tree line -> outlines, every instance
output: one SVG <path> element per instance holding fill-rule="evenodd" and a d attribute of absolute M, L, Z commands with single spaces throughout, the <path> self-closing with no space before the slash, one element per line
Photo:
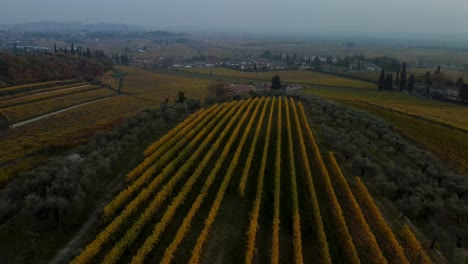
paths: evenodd
<path fill-rule="evenodd" d="M 56 80 L 75 79 L 83 79 L 87 81 L 91 81 L 105 72 L 113 68 L 112 60 L 102 51 L 98 50 L 92 51 L 88 49 L 84 52 L 73 49 L 75 52 L 61 52 L 57 49 L 57 53 L 46 53 L 44 54 L 30 53 L 13 54 L 9 53 L 0 53 L 0 87 L 1 87 Z"/>

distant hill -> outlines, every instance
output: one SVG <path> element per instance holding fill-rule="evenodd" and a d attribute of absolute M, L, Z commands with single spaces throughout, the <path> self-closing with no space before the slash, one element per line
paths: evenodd
<path fill-rule="evenodd" d="M 87 24 L 80 22 L 66 22 L 44 21 L 39 22 L 35 22 L 14 24 L 10 24 L 0 25 L 0 30 L 10 30 L 32 32 L 39 31 L 43 32 L 54 31 L 86 31 L 90 32 L 103 31 L 143 31 L 144 29 L 140 27 L 123 24 L 113 23 L 101 23 Z"/>

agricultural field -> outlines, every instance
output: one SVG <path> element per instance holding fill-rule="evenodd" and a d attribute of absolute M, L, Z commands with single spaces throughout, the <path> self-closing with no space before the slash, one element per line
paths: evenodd
<path fill-rule="evenodd" d="M 70 90 L 64 91 L 57 91 L 51 94 L 44 95 L 40 94 L 35 96 L 31 96 L 5 105 L 0 107 L 0 109 L 12 124 L 13 123 L 29 119 L 69 107 L 75 105 L 116 95 L 115 91 L 105 88 L 94 86 L 89 87 L 84 87 L 72 92 Z"/>
<path fill-rule="evenodd" d="M 0 134 L 0 139 L 5 147 L 0 150 L 0 185 L 4 184 L 20 170 L 26 170 L 42 162 L 49 156 L 88 141 L 98 132 L 111 130 L 115 125 L 147 108 L 157 108 L 168 98 L 171 104 L 177 99 L 178 91 L 184 91 L 187 98 L 202 100 L 212 93 L 212 87 L 214 81 L 176 77 L 159 73 L 152 73 L 136 67 L 118 66 L 128 74 L 125 78 L 122 96 L 113 96 L 117 93 L 110 89 L 96 87 L 86 83 L 76 83 L 72 85 L 55 85 L 28 91 L 0 100 L 0 112 L 9 119 L 10 124 L 84 102 L 101 98 L 105 98 L 105 100 L 69 110 L 23 126 L 6 131 Z"/>
<path fill-rule="evenodd" d="M 426 119 L 464 130 L 468 131 L 468 108 L 457 104 L 423 98 L 420 98 L 403 93 L 397 92 L 390 92 L 374 90 L 368 90 L 347 88 L 339 87 L 309 86 L 306 92 L 319 96 L 340 101 L 348 101 L 368 103 L 408 114 Z"/>
<path fill-rule="evenodd" d="M 258 80 L 270 82 L 272 77 L 276 74 L 279 74 L 282 82 L 289 83 L 295 83 L 313 85 L 319 85 L 356 88 L 369 89 L 375 89 L 378 87 L 373 83 L 355 80 L 312 71 L 298 70 L 277 71 L 259 72 L 246 72 L 223 68 L 194 68 L 190 69 L 182 69 L 185 71 L 207 75 L 211 72 L 213 76 L 234 77 L 244 79 Z"/>
<path fill-rule="evenodd" d="M 341 263 L 344 259 L 351 263 L 432 263 L 409 227 L 402 224 L 392 231 L 363 182 L 358 177 L 352 180 L 345 177 L 332 152 L 319 148 L 301 103 L 285 97 L 262 97 L 214 105 L 195 113 L 146 149 L 143 161 L 126 175 L 127 186 L 114 197 L 103 209 L 96 237 L 73 259 L 72 263 L 265 263 Z"/>
<path fill-rule="evenodd" d="M 182 77 L 165 74 L 158 72 L 151 72 L 135 67 L 118 66 L 118 68 L 129 74 L 125 77 L 123 85 L 122 93 L 136 97 L 159 102 L 163 102 L 167 97 L 171 103 L 178 99 L 177 98 L 179 91 L 184 91 L 186 97 L 201 100 L 213 93 L 212 88 L 215 83 L 213 80 L 208 80 Z"/>
<path fill-rule="evenodd" d="M 411 138 L 428 150 L 449 164 L 453 165 L 463 173 L 468 172 L 468 133 L 465 131 L 440 125 L 440 124 L 417 118 L 377 106 L 360 102 L 355 102 L 349 101 L 344 103 L 346 104 L 368 112 L 390 123 L 401 133 Z"/>

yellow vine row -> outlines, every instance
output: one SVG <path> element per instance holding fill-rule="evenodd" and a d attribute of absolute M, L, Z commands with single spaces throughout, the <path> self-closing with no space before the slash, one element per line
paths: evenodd
<path fill-rule="evenodd" d="M 329 171 L 334 184 L 336 192 L 341 194 L 341 204 L 347 208 L 345 216 L 348 224 L 349 229 L 353 236 L 353 240 L 357 248 L 362 263 L 387 263 L 387 261 L 378 245 L 375 237 L 366 221 L 362 211 L 354 196 L 351 191 L 346 179 L 336 161 L 332 152 L 328 152 L 328 161 L 330 166 Z"/>
<path fill-rule="evenodd" d="M 356 177 L 357 192 L 355 196 L 364 212 L 367 221 L 373 230 L 378 239 L 379 244 L 388 261 L 391 263 L 399 264 L 397 263 L 410 264 L 404 253 L 403 249 L 397 240 L 395 236 L 385 220 L 363 182 L 361 181 L 360 177 Z"/>
<path fill-rule="evenodd" d="M 99 233 L 95 240 L 88 245 L 71 263 L 88 263 L 102 248 L 105 243 L 109 241 L 110 237 L 118 231 L 122 224 L 124 224 L 128 217 L 136 211 L 142 203 L 148 200 L 157 186 L 162 182 L 161 178 L 165 178 L 169 176 L 163 172 L 157 177 L 131 201 L 119 215 L 109 224 L 106 227 L 101 233 Z M 161 202 L 155 206 L 159 206 L 162 201 L 162 196 L 166 196 L 170 193 L 177 183 L 189 169 L 195 161 L 204 151 L 204 147 L 198 147 L 191 157 L 177 172 L 158 194 L 151 204 L 155 205 L 155 202 Z M 215 132 L 221 128 L 226 120 L 232 115 L 239 105 L 235 104 L 230 110 L 216 126 L 210 134 L 203 141 L 202 146 L 207 146 L 209 142 L 214 139 L 215 136 L 213 132 Z"/>
<path fill-rule="evenodd" d="M 272 240 L 271 259 L 271 263 L 275 264 L 279 263 L 279 258 L 280 254 L 279 249 L 279 241 L 280 219 L 280 200 L 281 170 L 281 160 L 282 128 L 282 97 L 279 97 L 278 103 L 277 120 L 277 126 L 275 162 L 275 168 L 274 191 L 274 202 L 273 223 Z"/>
<path fill-rule="evenodd" d="M 296 170 L 294 156 L 294 149 L 293 144 L 290 111 L 288 100 L 286 99 L 285 103 L 286 121 L 287 128 L 286 129 L 288 141 L 288 157 L 290 166 L 289 171 L 291 183 L 290 187 L 291 189 L 292 212 L 293 227 L 293 247 L 294 263 L 303 263 L 302 248 L 301 230 L 300 217 L 298 197 L 296 175 Z M 317 213 L 318 208 L 314 208 L 315 213 Z M 291 104 L 294 105 L 294 103 L 291 98 Z M 308 160 L 306 160 L 305 164 L 308 164 Z M 320 221 L 321 224 L 321 218 Z"/>
<path fill-rule="evenodd" d="M 258 103 L 242 137 L 238 147 L 235 153 L 232 161 L 222 182 L 214 201 L 210 211 L 204 223 L 205 223 L 204 227 L 198 238 L 194 248 L 190 259 L 188 263 L 193 264 L 199 263 L 204 245 L 207 241 L 210 229 L 215 220 L 223 199 L 230 180 L 239 161 L 242 150 L 247 139 L 248 135 L 252 129 L 255 118 L 257 116 L 259 108 L 261 103 L 265 102 L 264 104 L 262 113 L 264 113 L 268 105 L 268 100 L 267 102 L 263 97 L 259 103 Z M 263 122 L 263 119 L 260 120 L 260 126 Z"/>
<path fill-rule="evenodd" d="M 263 120 L 266 113 L 267 108 L 263 108 L 259 121 L 257 125 L 252 143 L 250 146 L 248 156 L 245 164 L 244 165 L 244 170 L 243 170 L 238 189 L 239 195 L 243 198 L 244 196 L 247 180 L 249 174 L 255 151 L 256 147 L 256 144 L 260 135 L 260 133 L 262 126 Z M 268 97 L 266 105 L 270 102 L 270 97 L 269 99 Z"/>
<path fill-rule="evenodd" d="M 162 163 L 163 158 L 170 159 L 166 153 L 170 151 L 173 153 L 177 153 L 177 149 L 185 145 L 180 143 L 181 137 L 188 141 L 197 132 L 193 130 L 199 130 L 204 127 L 200 123 L 200 119 L 207 123 L 210 119 L 208 117 L 215 116 L 221 107 L 216 105 L 206 110 L 200 114 L 196 120 L 183 128 L 171 138 L 165 138 L 164 136 L 164 141 L 158 140 L 164 143 L 160 148 L 156 149 L 146 156 L 142 163 L 136 167 L 126 175 L 126 181 L 131 181 L 133 180 L 143 173 L 150 167 L 150 170 L 154 170 L 155 162 L 158 161 L 158 165 Z"/>
<path fill-rule="evenodd" d="M 217 158 L 215 166 L 210 172 L 205 183 L 195 201 L 192 205 L 188 213 L 185 217 L 176 234 L 172 242 L 166 249 L 160 262 L 166 264 L 171 263 L 178 246 L 182 241 L 185 236 L 190 229 L 192 221 L 202 204 L 210 188 L 221 169 L 223 164 L 227 158 L 229 153 L 232 148 L 235 141 L 240 136 L 240 131 L 249 116 L 251 119 L 250 112 L 254 105 L 258 103 L 258 97 L 252 102 L 250 103 L 247 109 L 233 131 L 228 141 L 225 145 L 219 158 Z M 242 149 L 241 142 L 237 147 L 236 151 Z M 234 157 L 231 164 L 233 163 L 237 163 L 236 157 Z M 222 181 L 224 181 L 228 178 L 226 174 Z M 223 133 L 228 133 L 226 129 Z M 156 236 L 157 232 L 152 234 Z M 228 172 L 231 167 L 229 166 Z M 165 222 L 169 224 L 169 221 Z"/>
<path fill-rule="evenodd" d="M 318 179 L 321 183 L 321 185 L 327 197 L 328 205 L 331 213 L 330 218 L 337 234 L 338 241 L 337 242 L 345 257 L 348 263 L 353 264 L 359 264 L 360 262 L 356 249 L 354 245 L 343 215 L 343 212 L 337 198 L 331 183 L 328 172 L 325 165 L 314 136 L 310 127 L 301 103 L 297 103 L 299 109 L 298 114 L 300 118 L 296 120 L 296 124 L 303 124 L 302 126 L 305 132 L 305 137 L 307 140 L 307 144 L 312 146 L 312 161 L 320 169 L 317 171 Z M 312 177 L 307 177 L 308 186 L 313 186 Z M 301 140 L 301 145 L 305 146 L 304 140 Z M 310 190 L 309 192 L 315 191 L 315 187 L 314 190 Z M 308 171 L 310 171 L 309 167 Z"/>
<path fill-rule="evenodd" d="M 205 114 L 204 112 L 210 110 L 205 109 L 201 109 L 195 113 L 191 115 L 178 125 L 158 140 L 146 148 L 144 152 L 144 157 L 148 156 L 164 144 L 170 139 L 176 135 L 182 130 L 188 126 L 190 126 L 198 123 L 199 120 L 203 119 L 203 118 Z M 217 106 L 215 105 L 208 109 L 212 109 Z"/>
<path fill-rule="evenodd" d="M 268 120 L 264 146 L 262 156 L 260 169 L 257 182 L 257 188 L 256 195 L 253 206 L 250 216 L 250 220 L 248 229 L 247 234 L 247 246 L 245 258 L 245 263 L 247 264 L 253 262 L 254 253 L 255 249 L 255 244 L 256 236 L 258 229 L 258 220 L 263 190 L 263 183 L 267 161 L 268 152 L 270 135 L 273 113 L 275 98 L 273 98 Z"/>
<path fill-rule="evenodd" d="M 224 116 L 225 112 L 229 110 L 232 105 L 227 106 L 229 107 L 225 107 L 220 111 L 212 111 L 207 117 L 211 118 L 211 115 L 216 115 L 214 119 L 210 123 L 205 126 L 205 122 L 200 122 L 200 126 L 193 130 L 198 132 L 198 133 L 187 146 L 185 138 L 176 145 L 185 146 L 181 151 L 177 147 L 169 151 L 161 157 L 159 161 L 152 165 L 135 181 L 125 189 L 120 192 L 109 204 L 104 207 L 102 219 L 104 223 L 105 223 L 112 219 L 113 215 L 122 207 L 129 198 L 151 180 L 158 169 L 164 166 L 163 170 L 159 174 L 158 176 L 154 178 L 151 184 L 152 188 L 151 190 L 155 190 L 173 170 L 175 170 L 178 163 L 183 162 L 208 132 L 210 128 L 215 126 L 218 121 Z M 175 159 L 173 157 L 177 155 Z"/>
<path fill-rule="evenodd" d="M 150 203 L 146 209 L 125 233 L 123 237 L 119 240 L 105 258 L 103 263 L 116 263 L 127 248 L 140 234 L 143 229 L 162 204 L 170 195 L 178 182 L 186 175 L 190 168 L 194 166 L 196 160 L 191 158 L 196 154 L 194 153 L 189 161 L 187 161 L 181 169 L 170 180 L 160 191 Z M 203 164 L 206 165 L 205 161 L 210 153 L 212 153 L 211 149 L 215 147 L 222 138 L 220 135 L 212 146 L 208 144 L 210 141 L 205 140 L 196 151 L 197 157 L 201 153 L 198 150 L 204 150 L 210 146 L 210 151 L 204 157 L 202 162 L 196 166 L 195 171 L 185 184 L 178 197 L 187 194 L 199 178 L 203 170 Z M 244 101 L 240 101 L 236 104 L 241 106 L 238 108 L 233 108 L 232 110 L 237 110 L 233 118 L 230 110 L 230 114 L 225 116 L 223 119 L 230 120 L 227 126 L 231 126 L 243 110 L 250 100 Z M 217 132 L 224 126 L 223 122 L 221 121 L 213 131 L 212 130 L 207 138 L 210 140 L 216 137 Z M 143 246 L 139 251 L 143 249 Z"/>
<path fill-rule="evenodd" d="M 403 229 L 402 230 L 402 242 L 406 255 L 411 262 L 411 263 L 426 264 L 431 264 L 432 262 L 431 260 L 414 234 L 409 227 L 410 226 L 404 225 Z"/>

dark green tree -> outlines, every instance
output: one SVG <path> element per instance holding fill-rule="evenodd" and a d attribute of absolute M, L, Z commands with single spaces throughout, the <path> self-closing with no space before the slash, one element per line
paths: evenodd
<path fill-rule="evenodd" d="M 468 84 L 462 84 L 462 85 L 459 92 L 459 97 L 462 101 L 464 103 L 468 101 Z"/>
<path fill-rule="evenodd" d="M 464 83 L 464 81 L 462 77 L 459 77 L 456 82 L 456 87 L 461 87 Z"/>
<path fill-rule="evenodd" d="M 186 99 L 185 95 L 185 91 L 179 91 L 178 96 L 177 103 L 184 103 Z"/>
<path fill-rule="evenodd" d="M 272 79 L 271 89 L 274 90 L 280 90 L 282 86 L 281 83 L 280 77 L 277 73 Z"/>
<path fill-rule="evenodd" d="M 399 76 L 400 72 L 399 71 L 396 73 L 396 77 L 394 81 L 395 86 L 399 86 L 400 85 L 400 81 Z"/>
<path fill-rule="evenodd" d="M 54 45 L 54 53 L 57 53 L 57 46 L 55 42 Z"/>
<path fill-rule="evenodd" d="M 393 75 L 391 74 L 387 74 L 385 84 L 385 90 L 389 91 L 393 89 Z"/>
<path fill-rule="evenodd" d="M 385 88 L 385 71 L 382 69 L 378 82 L 378 89 L 380 90 L 384 90 Z"/>
<path fill-rule="evenodd" d="M 411 92 L 414 90 L 414 74 L 411 74 L 410 79 L 409 77 L 408 87 L 407 87 L 410 93 Z"/>
<path fill-rule="evenodd" d="M 407 76 L 406 67 L 406 63 L 403 63 L 400 79 L 400 91 L 405 90 L 407 87 Z"/>
<path fill-rule="evenodd" d="M 75 52 L 74 43 L 71 43 L 71 54 L 73 55 L 77 54 Z"/>
<path fill-rule="evenodd" d="M 89 48 L 87 48 L 86 53 L 86 57 L 90 59 L 91 59 L 91 52 Z"/>

